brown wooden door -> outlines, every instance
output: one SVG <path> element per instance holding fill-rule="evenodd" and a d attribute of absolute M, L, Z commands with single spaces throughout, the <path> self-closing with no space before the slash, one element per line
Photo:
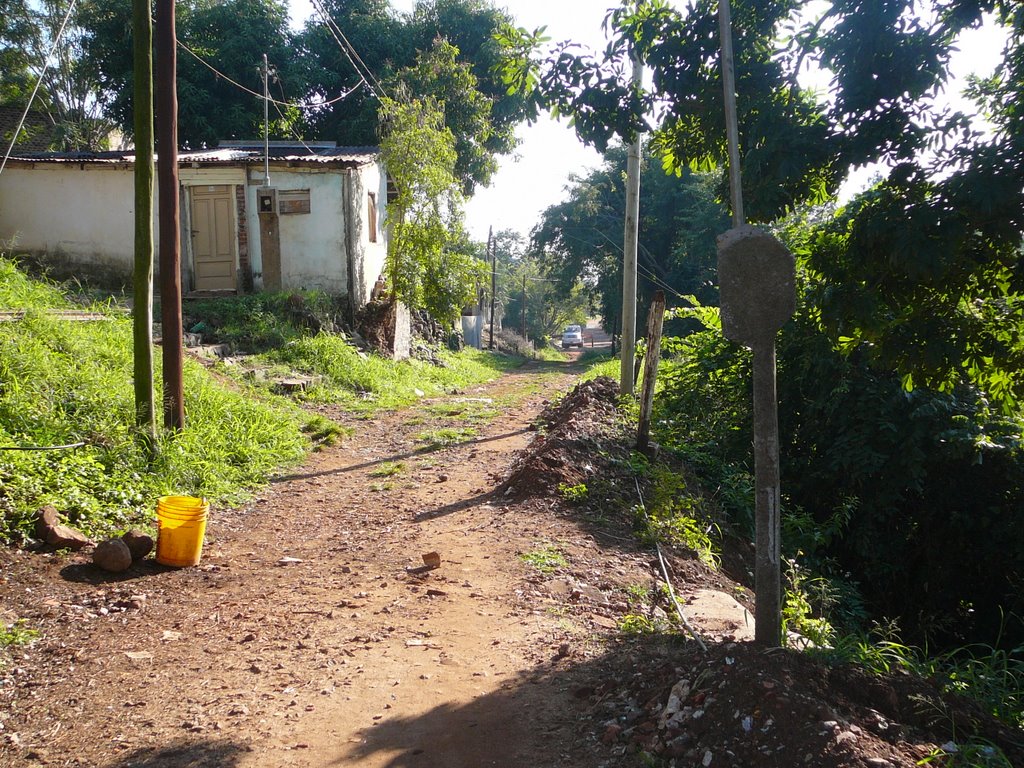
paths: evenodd
<path fill-rule="evenodd" d="M 233 214 L 233 198 L 230 185 L 205 185 L 191 188 L 192 210 L 192 237 L 196 291 L 213 290 L 236 290 L 235 241 Z"/>

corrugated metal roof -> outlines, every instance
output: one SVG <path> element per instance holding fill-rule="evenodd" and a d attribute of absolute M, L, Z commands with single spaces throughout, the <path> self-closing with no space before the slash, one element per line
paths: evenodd
<path fill-rule="evenodd" d="M 283 163 L 333 165 L 343 167 L 358 167 L 375 162 L 379 156 L 379 148 L 370 146 L 354 147 L 292 146 L 272 145 L 269 149 L 269 158 L 272 163 Z M 134 163 L 135 151 L 105 151 L 101 152 L 22 152 L 13 154 L 10 159 L 37 162 L 105 164 Z M 245 162 L 263 161 L 263 145 L 223 147 L 181 152 L 178 157 L 179 164 L 224 165 Z"/>

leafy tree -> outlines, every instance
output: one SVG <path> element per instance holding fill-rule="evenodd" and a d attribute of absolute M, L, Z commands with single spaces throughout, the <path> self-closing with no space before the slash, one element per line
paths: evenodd
<path fill-rule="evenodd" d="M 281 101 L 301 101 L 306 86 L 300 76 L 295 48 L 288 26 L 287 6 L 278 0 L 229 0 L 213 3 L 202 0 L 185 0 L 176 4 L 176 32 L 181 43 L 204 59 L 217 73 L 184 50 L 178 50 L 179 141 L 186 147 L 215 146 L 219 139 L 245 139 L 263 135 L 262 76 L 259 69 L 263 51 L 277 72 L 271 96 Z M 99 101 L 124 132 L 130 135 L 133 117 L 130 7 L 114 0 L 87 0 L 82 10 L 82 23 L 88 31 L 83 46 L 83 64 L 93 72 L 99 87 Z M 278 114 L 271 131 L 279 138 L 293 138 L 288 130 L 296 115 Z M 252 91 L 247 93 L 226 78 Z"/>
<path fill-rule="evenodd" d="M 491 103 L 477 87 L 478 82 L 470 66 L 457 60 L 458 49 L 439 37 L 430 49 L 420 53 L 414 66 L 399 73 L 402 84 L 413 94 L 429 94 L 443 106 L 446 124 L 453 133 L 456 154 L 455 175 L 462 181 L 465 192 L 470 193 L 476 181 L 486 183 L 496 169 L 497 164 L 493 152 L 487 148 L 492 130 L 490 118 Z"/>
<path fill-rule="evenodd" d="M 30 58 L 28 51 L 33 35 L 30 12 L 24 0 L 0 0 L 0 104 L 23 104 L 32 90 L 33 79 L 29 68 Z"/>
<path fill-rule="evenodd" d="M 0 102 L 24 109 L 37 79 L 43 77 L 33 108 L 47 115 L 54 129 L 51 133 L 53 148 L 63 150 L 93 150 L 106 148 L 113 123 L 101 114 L 96 99 L 97 85 L 91 73 L 82 63 L 82 52 L 86 33 L 82 26 L 82 12 L 80 8 L 73 11 L 59 39 L 57 35 L 71 6 L 67 0 L 42 0 L 36 4 L 20 0 L 3 0 L 0 25 Z"/>
<path fill-rule="evenodd" d="M 523 98 L 509 93 L 493 69 L 504 53 L 491 36 L 511 17 L 483 0 L 421 0 L 411 14 L 397 14 L 386 0 L 325 0 L 325 7 L 372 76 L 367 84 L 362 67 L 343 52 L 343 44 L 316 18 L 310 20 L 297 43 L 302 49 L 305 74 L 312 95 L 325 100 L 342 91 L 356 89 L 350 97 L 309 115 L 310 134 L 344 144 L 376 144 L 380 134 L 378 104 L 373 90 L 387 96 L 403 83 L 413 97 L 431 97 L 443 105 L 446 125 L 458 140 L 456 173 L 467 195 L 479 184 L 487 185 L 495 168 L 495 155 L 511 152 L 517 144 L 513 129 L 525 116 Z"/>
<path fill-rule="evenodd" d="M 810 3 L 795 0 L 749 0 L 734 5 L 734 29 L 743 183 L 748 214 L 766 222 L 802 201 L 821 201 L 834 194 L 846 168 L 879 160 L 890 168 L 876 192 L 845 211 L 842 219 L 813 246 L 808 268 L 829 279 L 820 299 L 823 328 L 848 352 L 859 349 L 879 365 L 896 370 L 907 386 L 923 385 L 951 391 L 959 381 L 971 381 L 1010 410 L 1024 394 L 1021 243 L 1024 226 L 1024 148 L 1018 95 L 1024 88 L 1024 17 L 1019 4 L 1003 0 L 832 0 L 817 17 Z M 657 107 L 654 143 L 668 169 L 721 168 L 726 158 L 715 0 L 695 0 L 681 13 L 662 0 L 649 0 L 637 10 L 630 2 L 608 15 L 614 39 L 601 59 L 579 55 L 563 44 L 545 56 L 538 53 L 538 36 L 506 30 L 506 78 L 538 109 L 544 105 L 574 116 L 580 134 L 602 147 L 615 135 L 628 137 L 642 124 L 645 107 Z M 937 106 L 934 96 L 948 84 L 950 55 L 958 33 L 979 24 L 985 12 L 993 12 L 1010 37 L 998 75 L 974 88 L 991 108 L 997 131 L 993 137 L 976 131 L 967 117 Z M 810 61 L 834 75 L 828 94 L 815 94 L 799 88 L 796 74 Z M 652 92 L 634 93 L 623 75 L 633 51 L 653 70 Z"/>
<path fill-rule="evenodd" d="M 481 275 L 482 263 L 458 247 L 461 242 L 461 193 L 454 172 L 456 157 L 454 137 L 446 127 L 440 106 L 431 99 L 404 98 L 401 102 L 384 98 L 381 107 L 385 128 L 380 150 L 395 190 L 388 207 L 390 234 L 386 267 L 387 280 L 394 295 L 413 309 L 426 308 L 437 320 L 452 323 L 463 306 L 475 300 L 476 284 Z"/>
<path fill-rule="evenodd" d="M 649 152 L 644 155 L 642 167 L 638 261 L 638 287 L 642 305 L 648 304 L 656 290 L 668 287 L 674 292 L 669 305 L 678 304 L 677 296 L 695 294 L 704 303 L 717 304 L 717 290 L 714 285 L 716 249 L 715 238 L 729 223 L 723 207 L 715 200 L 712 180 L 685 170 L 678 176 L 665 174 Z M 562 294 L 566 296 L 581 279 L 597 297 L 606 325 L 621 315 L 622 234 L 625 209 L 625 180 L 626 148 L 615 144 L 605 154 L 605 164 L 585 177 L 572 180 L 567 200 L 546 209 L 532 235 L 533 244 Z"/>

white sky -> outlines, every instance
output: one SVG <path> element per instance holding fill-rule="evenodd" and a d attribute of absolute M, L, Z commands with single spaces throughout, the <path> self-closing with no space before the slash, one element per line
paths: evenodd
<path fill-rule="evenodd" d="M 544 209 L 563 200 L 565 187 L 571 174 L 581 175 L 600 164 L 600 157 L 596 151 L 582 145 L 566 122 L 557 122 L 545 116 L 532 126 L 522 125 L 517 132 L 522 142 L 514 156 L 499 158 L 499 169 L 488 188 L 480 189 L 466 205 L 466 225 L 473 239 L 485 240 L 489 225 L 495 230 L 514 229 L 527 236 Z M 571 40 L 599 50 L 605 44 L 602 24 L 608 8 L 619 6 L 615 0 L 499 0 L 496 4 L 506 8 L 519 26 L 531 29 L 545 25 L 551 41 Z M 983 29 L 965 33 L 960 42 L 961 53 L 954 58 L 953 73 L 961 78 L 971 73 L 989 75 L 1001 58 L 1002 42 L 992 31 Z M 875 168 L 855 170 L 843 191 L 850 194 L 861 189 Z M 312 11 L 309 0 L 289 0 L 294 23 L 309 16 Z M 400 11 L 411 11 L 416 0 L 391 0 L 391 6 Z M 954 96 L 950 102 L 965 111 L 971 107 Z M 683 6 L 682 0 L 674 0 L 674 5 Z"/>

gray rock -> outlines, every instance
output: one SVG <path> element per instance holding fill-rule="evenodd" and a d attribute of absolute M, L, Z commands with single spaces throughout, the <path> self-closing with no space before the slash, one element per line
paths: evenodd
<path fill-rule="evenodd" d="M 116 573 L 126 571 L 132 565 L 132 555 L 126 543 L 120 539 L 112 539 L 100 543 L 96 548 L 93 554 L 93 562 L 99 567 L 107 571 Z"/>

